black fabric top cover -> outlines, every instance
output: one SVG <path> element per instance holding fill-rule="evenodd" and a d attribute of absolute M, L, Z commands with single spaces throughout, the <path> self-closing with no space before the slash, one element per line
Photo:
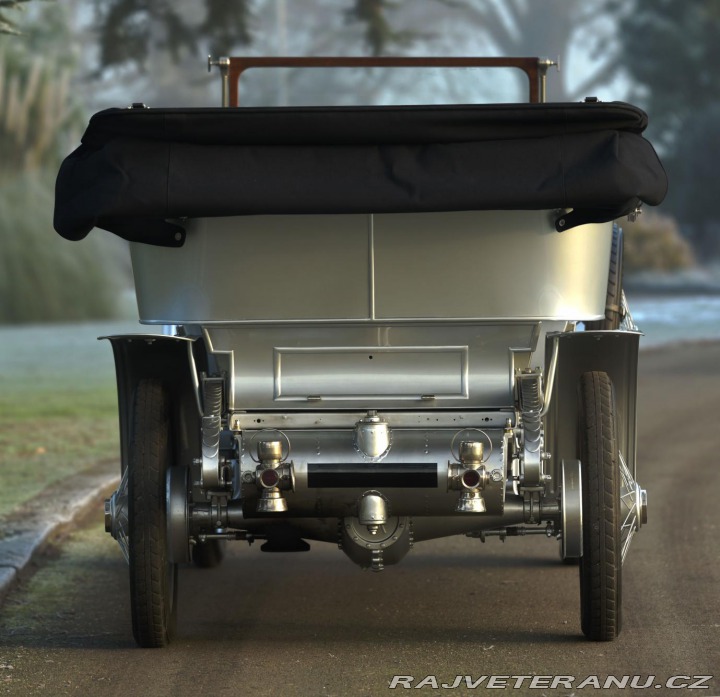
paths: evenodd
<path fill-rule="evenodd" d="M 667 177 L 650 143 L 641 136 L 648 122 L 645 113 L 632 105 L 617 103 L 515 104 L 454 106 L 155 109 L 111 109 L 94 114 L 78 148 L 62 164 L 56 184 L 55 229 L 65 238 L 78 241 L 96 225 L 129 240 L 179 247 L 185 238 L 181 227 L 165 221 L 176 218 L 265 214 L 361 213 L 507 209 L 562 209 L 555 224 L 560 231 L 581 223 L 609 221 L 633 211 L 642 201 L 655 206 L 665 198 Z"/>

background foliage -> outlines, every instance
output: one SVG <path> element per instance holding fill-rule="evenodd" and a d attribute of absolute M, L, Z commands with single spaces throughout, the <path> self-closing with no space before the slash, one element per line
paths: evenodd
<path fill-rule="evenodd" d="M 0 323 L 27 323 L 57 320 L 69 321 L 104 318 L 116 314 L 120 291 L 123 285 L 122 268 L 116 262 L 117 242 L 99 236 L 83 245 L 72 245 L 55 234 L 52 227 L 55 174 L 64 155 L 77 144 L 85 122 L 85 108 L 70 86 L 77 59 L 70 50 L 71 37 L 67 14 L 58 3 L 37 6 L 40 11 L 22 24 L 22 35 L 0 37 L 0 251 Z M 17 21 L 11 28 L 19 32 Z"/>
<path fill-rule="evenodd" d="M 204 55 L 257 54 L 261 55 L 401 54 L 414 55 L 537 55 L 560 59 L 562 71 L 549 77 L 549 99 L 561 101 L 596 95 L 603 99 L 627 98 L 650 111 L 649 137 L 657 144 L 670 175 L 671 189 L 660 218 L 648 218 L 647 228 L 658 232 L 646 235 L 636 264 L 667 265 L 646 248 L 655 239 L 661 248 L 674 236 L 679 250 L 687 239 L 701 260 L 720 259 L 720 216 L 716 202 L 716 167 L 720 153 L 720 0 L 341 0 L 34 0 L 0 0 L 0 321 L 11 322 L 110 316 L 117 311 L 119 293 L 128 282 L 126 250 L 110 235 L 95 232 L 81 244 L 65 243 L 52 232 L 53 178 L 62 157 L 76 146 L 90 112 L 139 100 L 152 105 L 195 106 L 217 103 L 217 76 L 203 73 Z M 299 94 L 311 102 L 322 99 L 339 104 L 403 97 L 433 101 L 472 101 L 480 92 L 474 79 L 445 75 L 423 82 L 405 70 L 387 76 L 369 70 L 350 77 L 310 71 L 284 71 L 271 78 L 263 74 L 251 81 L 249 103 L 286 103 Z M 692 264 L 692 254 L 677 252 L 674 264 Z"/>
<path fill-rule="evenodd" d="M 122 274 L 123 266 L 116 263 L 118 242 L 104 235 L 91 235 L 81 245 L 67 242 L 52 230 L 52 214 L 54 202 L 54 170 L 20 171 L 0 187 L 0 296 L 0 323 L 23 323 L 56 320 L 75 321 L 105 318 L 116 314 L 124 280 Z"/>
<path fill-rule="evenodd" d="M 633 82 L 630 97 L 644 106 L 652 116 L 648 135 L 660 146 L 671 183 L 670 193 L 666 206 L 682 223 L 683 231 L 701 258 L 720 258 L 720 216 L 717 203 L 717 163 L 720 159 L 720 5 L 717 0 L 632 0 L 632 11 L 622 12 L 623 2 L 610 3 L 611 10 L 621 12 L 619 31 L 624 59 Z"/>
<path fill-rule="evenodd" d="M 15 16 L 10 11 L 22 9 L 22 5 L 30 0 L 0 0 L 0 33 L 19 35 L 20 31 Z"/>

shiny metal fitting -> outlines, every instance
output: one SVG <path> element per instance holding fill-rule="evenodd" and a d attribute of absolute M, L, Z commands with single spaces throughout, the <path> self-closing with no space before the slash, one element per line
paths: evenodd
<path fill-rule="evenodd" d="M 105 531 L 109 533 L 118 543 L 125 559 L 129 562 L 129 545 L 128 532 L 129 528 L 128 511 L 128 470 L 126 467 L 117 490 L 112 493 L 111 497 L 105 500 L 104 505 L 104 515 Z"/>
<path fill-rule="evenodd" d="M 491 476 L 484 465 L 484 443 L 476 440 L 464 440 L 459 443 L 458 458 L 461 464 L 449 465 L 449 489 L 462 490 L 455 509 L 457 513 L 485 513 L 487 508 L 482 492 L 491 480 Z"/>
<path fill-rule="evenodd" d="M 377 460 L 386 455 L 390 448 L 391 442 L 391 433 L 387 422 L 380 418 L 375 411 L 369 411 L 366 417 L 356 422 L 354 432 L 354 446 L 356 450 L 371 460 Z"/>
<path fill-rule="evenodd" d="M 643 489 L 639 489 L 639 520 L 641 525 L 647 524 L 648 518 L 648 511 L 647 490 Z"/>
<path fill-rule="evenodd" d="M 361 525 L 365 525 L 372 536 L 377 534 L 381 526 L 386 524 L 388 518 L 387 501 L 378 491 L 367 491 L 360 499 L 358 503 L 358 520 Z"/>
<path fill-rule="evenodd" d="M 288 508 L 287 501 L 282 495 L 278 488 L 276 488 L 263 490 L 261 497 L 258 501 L 257 506 L 257 513 L 282 513 L 287 512 Z"/>
<path fill-rule="evenodd" d="M 265 467 L 274 467 L 278 465 L 283 458 L 282 447 L 282 441 L 276 440 L 270 441 L 259 441 L 257 444 L 257 454 L 259 462 Z"/>
<path fill-rule="evenodd" d="M 478 489 L 463 492 L 461 495 L 456 507 L 456 512 L 463 513 L 483 513 L 487 510 L 485 501 Z"/>
<path fill-rule="evenodd" d="M 113 500 L 110 498 L 104 500 L 104 528 L 106 533 L 112 534 L 113 530 Z"/>
<path fill-rule="evenodd" d="M 279 488 L 281 476 L 278 470 L 283 459 L 283 452 L 282 441 L 274 440 L 257 442 L 257 456 L 260 463 L 256 474 L 257 485 L 263 490 L 257 504 L 257 513 L 283 513 L 288 511 L 288 505 Z"/>
<path fill-rule="evenodd" d="M 482 464 L 484 453 L 484 444 L 480 441 L 461 441 L 459 447 L 459 459 L 462 464 L 467 467 L 476 467 Z"/>

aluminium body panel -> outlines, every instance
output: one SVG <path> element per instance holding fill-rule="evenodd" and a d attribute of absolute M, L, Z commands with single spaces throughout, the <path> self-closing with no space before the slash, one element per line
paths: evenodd
<path fill-rule="evenodd" d="M 554 228 L 554 215 L 547 211 L 475 211 L 415 214 L 374 215 L 374 240 L 376 316 L 380 319 L 399 317 L 430 319 L 436 317 L 563 319 L 581 321 L 604 316 L 612 231 L 612 223 L 590 224 L 559 233 Z"/>
<path fill-rule="evenodd" d="M 586 321 L 603 317 L 613 224 L 587 224 L 561 233 L 554 231 L 552 211 L 474 211 L 444 213 L 245 216 L 185 220 L 187 236 L 182 248 L 166 248 L 136 243 L 130 244 L 140 317 L 143 323 L 183 324 L 302 321 L 480 320 L 535 319 Z"/>
<path fill-rule="evenodd" d="M 166 248 L 136 243 L 130 244 L 140 320 L 147 323 L 180 324 L 196 322 L 277 320 L 363 319 L 369 315 L 369 282 L 368 215 L 320 215 L 314 216 L 265 216 L 189 219 L 184 224 L 188 233 L 182 248 Z"/>
<path fill-rule="evenodd" d="M 530 360 L 541 361 L 545 331 L 563 329 L 564 323 L 500 322 L 490 323 L 419 322 L 411 323 L 337 324 L 302 323 L 277 325 L 263 324 L 219 324 L 202 327 L 188 326 L 191 331 L 203 330 L 212 370 L 226 373 L 229 378 L 228 409 L 241 411 L 352 409 L 494 409 L 513 406 L 514 369 L 528 367 Z"/>

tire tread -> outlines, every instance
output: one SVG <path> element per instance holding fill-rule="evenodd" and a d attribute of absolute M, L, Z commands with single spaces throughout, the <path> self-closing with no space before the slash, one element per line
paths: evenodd
<path fill-rule="evenodd" d="M 145 648 L 166 646 L 174 630 L 175 609 L 176 569 L 174 565 L 172 570 L 173 582 L 168 584 L 168 570 L 165 510 L 165 475 L 168 464 L 170 423 L 168 398 L 162 383 L 157 380 L 145 379 L 138 384 L 134 406 L 132 446 L 130 456 L 129 504 L 130 572 L 131 607 L 133 634 L 138 644 Z"/>
<path fill-rule="evenodd" d="M 619 508 L 619 474 L 614 402 L 612 383 L 606 373 L 590 372 L 582 375 L 580 385 L 581 419 L 581 458 L 583 470 L 583 538 L 584 553 L 580 563 L 581 607 L 581 621 L 583 633 L 592 640 L 601 641 L 613 640 L 619 634 L 621 622 L 621 574 Z"/>

